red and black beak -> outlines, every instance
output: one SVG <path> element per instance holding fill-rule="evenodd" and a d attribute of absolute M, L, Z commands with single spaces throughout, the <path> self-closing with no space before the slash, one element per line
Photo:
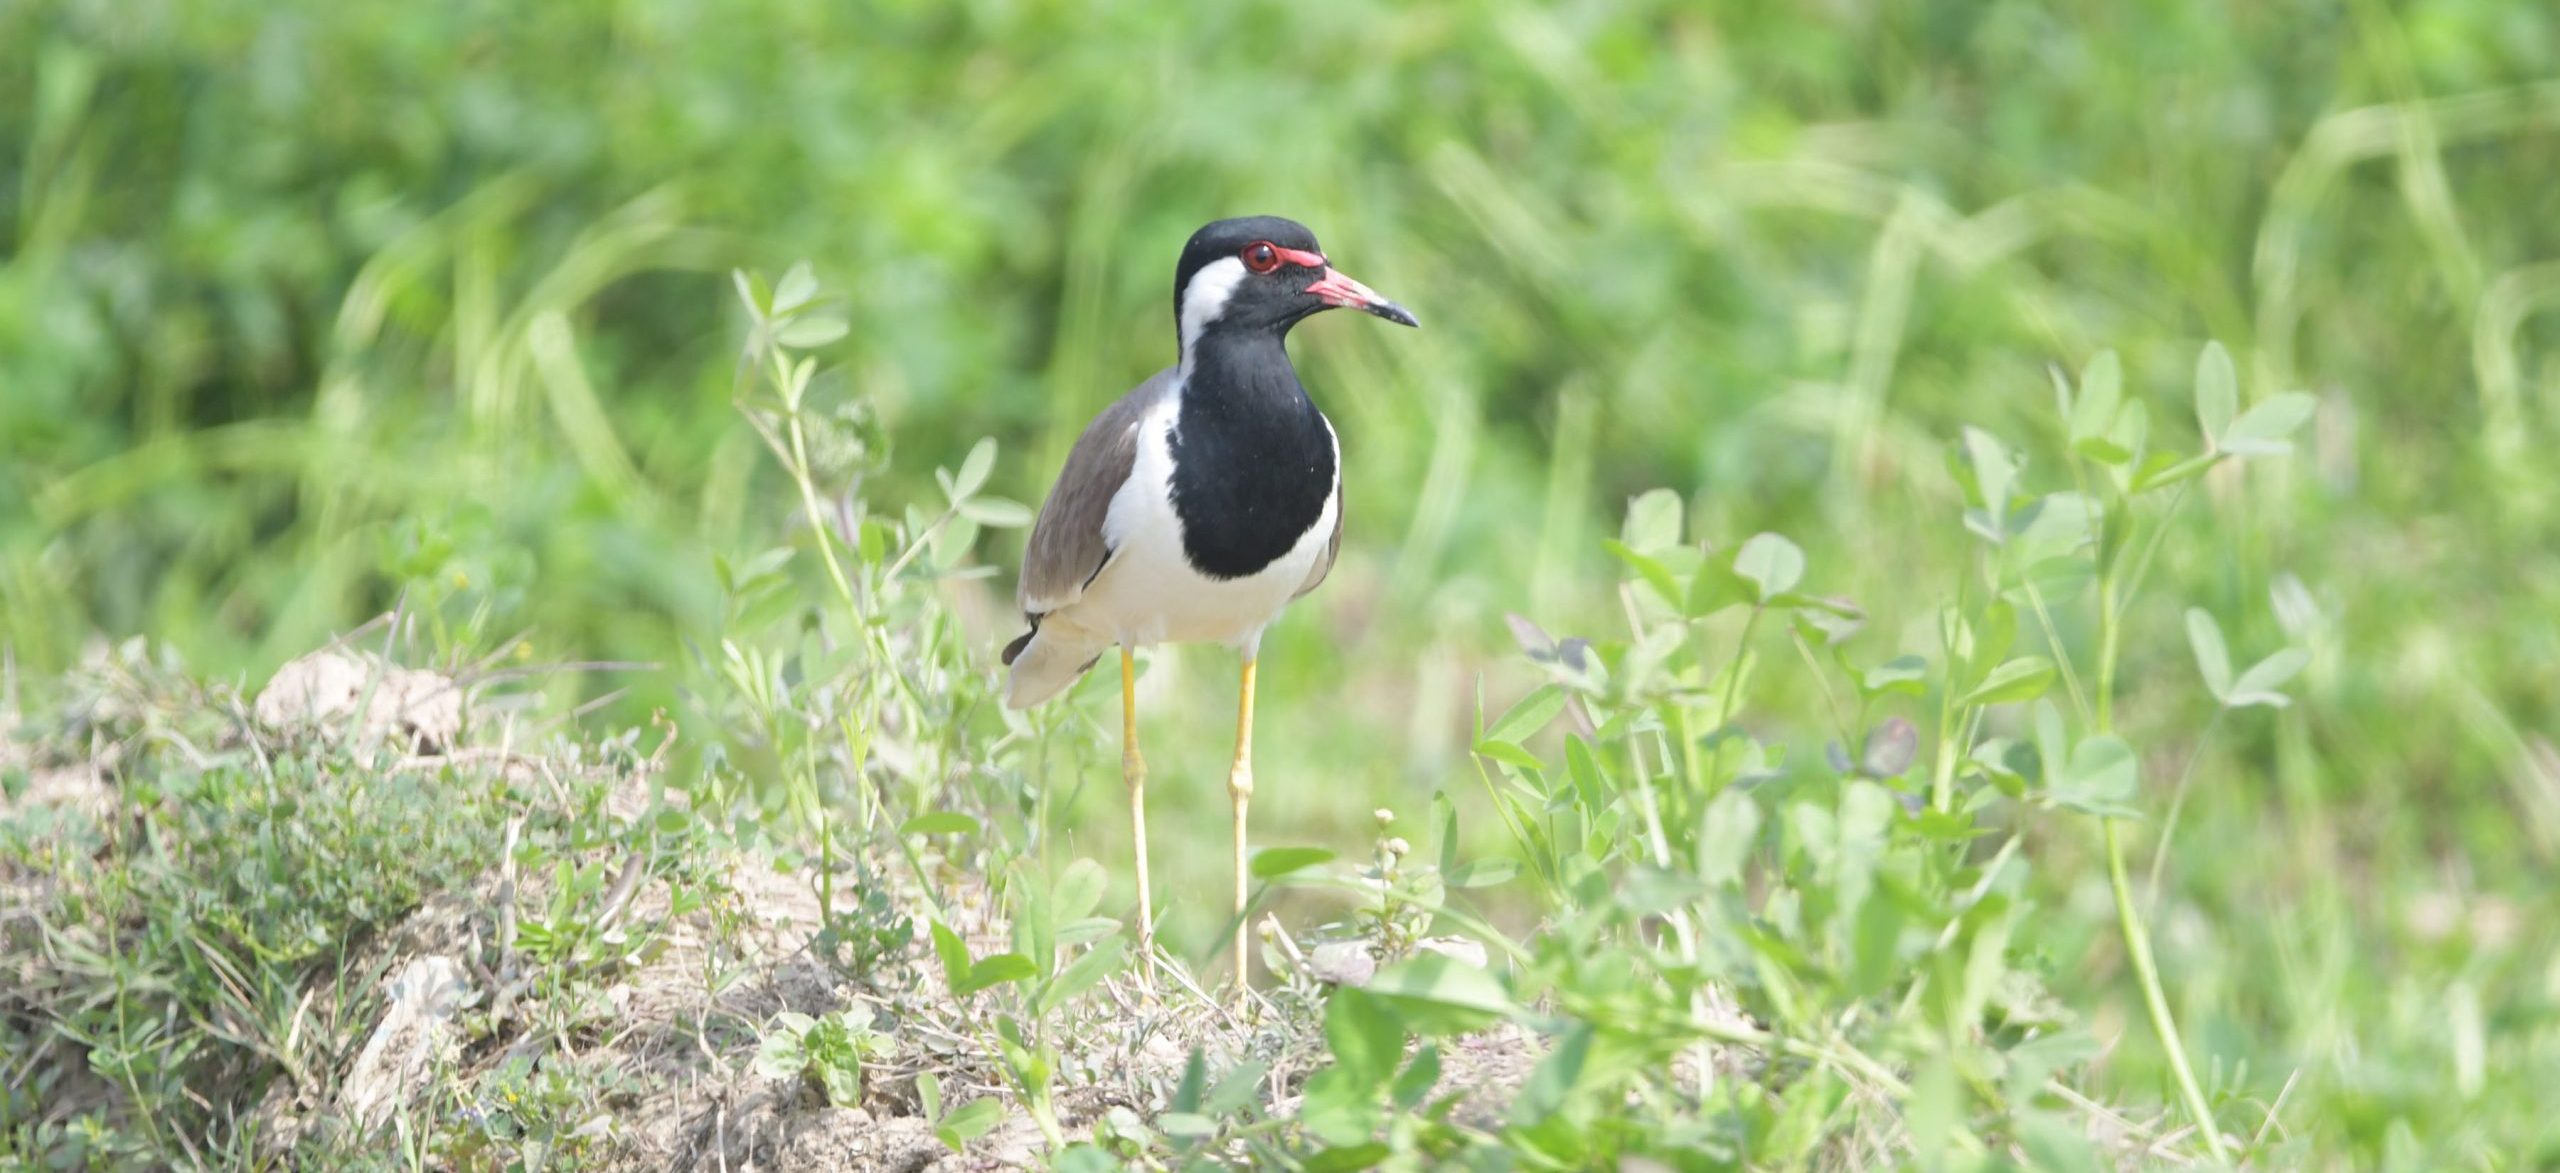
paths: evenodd
<path fill-rule="evenodd" d="M 1307 291 L 1332 306 L 1355 308 L 1389 321 L 1411 327 L 1418 327 L 1419 323 L 1413 314 L 1398 304 L 1381 296 L 1356 280 L 1328 266 L 1324 268 L 1319 280 L 1309 286 Z"/>
<path fill-rule="evenodd" d="M 1280 255 L 1289 263 L 1320 270 L 1320 277 L 1305 290 L 1328 306 L 1353 308 L 1405 326 L 1419 328 L 1418 319 L 1408 310 L 1331 267 L 1328 260 L 1320 254 L 1296 249 L 1280 249 Z"/>

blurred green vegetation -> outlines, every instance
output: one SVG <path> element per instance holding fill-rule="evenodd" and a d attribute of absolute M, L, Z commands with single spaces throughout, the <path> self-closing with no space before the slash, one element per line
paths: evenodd
<path fill-rule="evenodd" d="M 2166 752 L 2145 780 L 2169 779 L 2208 718 L 2178 612 L 2206 607 L 2245 656 L 2297 639 L 2315 656 L 2285 713 L 2224 721 L 2198 766 L 2154 930 L 2192 1041 L 2219 1085 L 2271 1100 L 2297 1071 L 2288 1125 L 2350 1164 L 2448 1159 L 2553 1143 L 2530 1092 L 2560 1084 L 2560 750 L 2560 486 L 2548 470 L 2560 337 L 2560 10 L 2493 0 L 2345 4 L 1379 5 L 1330 0 L 1236 10 L 1014 3 L 839 5 L 812 1 L 448 4 L 60 1 L 0 8 L 0 646 L 32 677 L 71 665 L 94 635 L 150 634 L 215 673 L 259 674 L 403 599 L 448 618 L 457 648 L 525 633 L 528 660 L 651 660 L 665 670 L 562 680 L 559 689 L 626 687 L 625 718 L 667 704 L 725 618 L 713 558 L 761 551 L 789 529 L 794 500 L 730 405 L 741 324 L 724 274 L 809 257 L 852 321 L 818 394 L 868 408 L 895 500 L 992 433 L 1006 452 L 991 489 L 1035 501 L 1085 415 L 1172 357 L 1168 270 L 1183 235 L 1212 216 L 1269 210 L 1311 223 L 1344 267 L 1424 316 L 1418 336 L 1321 319 L 1299 334 L 1301 366 L 1346 444 L 1351 539 L 1340 568 L 1267 645 L 1259 823 L 1276 839 L 1358 843 L 1371 807 L 1415 805 L 1462 768 L 1478 689 L 1497 702 L 1524 690 L 1501 618 L 1518 610 L 1558 632 L 1616 626 L 1615 571 L 1594 552 L 1636 490 L 1686 488 L 1697 535 L 1794 534 L 1820 573 L 1917 645 L 1933 617 L 1894 609 L 1911 583 L 1952 584 L 1972 552 L 1945 537 L 1960 500 L 1943 455 L 1963 422 L 2014 437 L 2057 435 L 2046 369 L 2113 346 L 2160 428 L 2179 431 L 2197 347 L 2218 338 L 2238 357 L 2244 400 L 2301 388 L 2322 402 L 2298 458 L 2206 481 L 2131 630 L 2122 721 Z M 1148 702 L 1170 890 L 1216 891 L 1228 661 L 1187 652 L 1156 659 Z M 2103 992 L 2124 1032 L 2114 1070 L 2147 1098 L 2156 1068 L 2095 881 L 2049 894 L 2042 948 L 2064 987 Z M 1009 569 L 953 588 L 988 646 L 1010 634 Z M 1109 845 L 1117 795 L 1093 785 L 1088 834 Z M 1174 922 L 1205 938 L 1216 909 L 1189 907 Z"/>

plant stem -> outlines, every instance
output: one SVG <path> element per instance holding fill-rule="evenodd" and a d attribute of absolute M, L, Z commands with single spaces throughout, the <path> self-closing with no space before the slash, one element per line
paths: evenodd
<path fill-rule="evenodd" d="M 2101 628 L 2095 723 L 2100 732 L 2113 732 L 2112 709 L 2115 679 L 2121 640 L 2122 602 L 2138 591 L 2168 529 L 2168 521 L 2177 514 L 2194 480 L 2181 483 L 2171 496 L 2127 575 L 2120 577 L 2102 571 L 2098 586 Z M 2130 503 L 2125 508 L 2130 519 Z"/>
<path fill-rule="evenodd" d="M 2124 594 L 2129 596 L 2137 591 L 2161 545 L 2167 529 L 2167 522 L 2177 514 L 2194 481 L 2190 480 L 2179 485 L 2160 514 L 2158 525 L 2146 542 L 2143 551 L 2137 557 L 2130 575 L 2125 582 Z"/>
<path fill-rule="evenodd" d="M 2053 654 L 2052 658 L 2057 667 L 2074 706 L 2084 719 L 2094 721 L 2095 714 L 2072 665 L 2072 659 L 2054 622 L 2039 590 L 2031 579 L 2022 574 L 2020 580 L 2025 589 L 2029 602 Z"/>
<path fill-rule="evenodd" d="M 2119 602 L 2112 579 L 2102 576 L 2098 585 L 2100 608 L 2099 661 L 2095 685 L 2095 724 L 2102 730 L 2112 728 L 2112 709 L 2120 643 L 2120 621 Z"/>
<path fill-rule="evenodd" d="M 881 575 L 882 580 L 893 580 L 921 550 L 937 531 L 959 513 L 956 505 L 948 508 L 921 531 Z"/>
<path fill-rule="evenodd" d="M 1945 951 L 1954 941 L 1963 923 L 1963 914 L 1979 904 L 2022 843 L 2022 836 L 2013 831 L 1986 865 L 1977 881 L 1956 905 L 1957 914 L 1949 919 L 1935 940 L 1922 956 L 1926 958 Z M 1931 970 L 1915 966 L 1913 981 L 1894 1015 L 1894 1020 L 1908 1019 L 1916 1009 L 1920 998 L 1927 988 Z"/>
<path fill-rule="evenodd" d="M 2174 837 L 2192 776 L 2200 759 L 2228 709 L 2218 705 L 2204 730 L 2193 747 L 2174 787 L 2171 806 L 2163 822 L 2145 885 L 2144 906 L 2156 910 L 2161 876 L 2164 870 L 2165 860 Z"/>
<path fill-rule="evenodd" d="M 830 578 L 849 609 L 859 617 L 860 604 L 835 553 L 836 536 L 820 506 L 809 471 L 804 432 L 799 412 L 795 408 L 789 412 L 787 419 L 789 436 L 792 447 L 793 465 L 790 471 L 799 490 L 808 522 L 816 538 Z"/>
<path fill-rule="evenodd" d="M 1841 705 L 1826 673 L 1808 642 L 1799 631 L 1791 627 L 1789 634 L 1792 641 L 1820 689 L 1827 707 L 1842 738 L 1844 749 L 1857 739 L 1857 730 L 1853 727 Z"/>
<path fill-rule="evenodd" d="M 1937 726 L 1938 742 L 1931 786 L 1931 806 L 1936 810 L 1947 811 L 1952 809 L 1954 774 L 1960 752 L 1970 752 L 1969 740 L 1956 727 L 1958 707 L 1955 700 L 1959 687 L 1959 665 L 1950 623 L 1962 620 L 1942 618 L 1940 651 L 1945 664 L 1944 684 L 1941 688 Z M 1972 578 L 1960 572 L 1957 576 L 1957 599 L 1954 616 L 1962 616 L 1969 602 Z"/>
<path fill-rule="evenodd" d="M 1700 753 L 1701 738 L 1695 727 L 1695 706 L 1681 704 L 1677 709 L 1676 725 L 1681 744 L 1681 757 L 1686 776 L 1688 798 L 1693 802 L 1702 802 L 1708 795 L 1708 780 L 1706 774 L 1706 764 Z"/>
<path fill-rule="evenodd" d="M 1908 1085 L 1872 1058 L 1846 1044 L 1836 1049 L 1789 1036 L 1779 1035 L 1752 1027 L 1716 1022 L 1698 1023 L 1699 1032 L 1712 1041 L 1776 1051 L 1828 1065 L 1866 1079 L 1875 1087 L 1896 1098 L 1907 1098 L 1911 1092 Z"/>
<path fill-rule="evenodd" d="M 1655 788 L 1643 762 L 1639 743 L 1631 737 L 1628 746 L 1631 767 L 1637 781 L 1642 813 L 1645 819 L 1647 840 L 1651 848 L 1656 866 L 1667 872 L 1672 868 L 1672 857 L 1659 811 L 1659 804 Z M 1665 919 L 1672 929 L 1684 960 L 1694 964 L 1698 957 L 1698 937 L 1685 909 L 1674 909 Z M 1666 774 L 1669 769 L 1666 753 Z"/>
<path fill-rule="evenodd" d="M 1067 1144 L 1045 1091 L 1030 1103 L 1030 1111 L 1053 1157 L 1065 1149 Z"/>
<path fill-rule="evenodd" d="M 1750 642 L 1765 611 L 1765 606 L 1755 606 L 1747 620 L 1738 639 L 1734 658 L 1728 669 L 1729 673 L 1719 716 L 1720 724 L 1729 726 L 1735 723 L 1739 689 L 1750 651 Z"/>
<path fill-rule="evenodd" d="M 2191 1067 L 2166 998 L 2150 948 L 2147 932 L 2134 906 L 2116 818 L 2101 818 L 2109 872 L 2122 934 L 2153 1026 L 2165 1049 L 2184 1107 L 2204 1137 L 2210 1154 L 2217 1163 L 2228 1165 L 2230 1159 L 2226 1145 Z"/>
<path fill-rule="evenodd" d="M 1954 773 L 1957 762 L 1957 730 L 1951 728 L 1955 720 L 1951 686 L 1942 691 L 1938 728 L 1938 741 L 1936 761 L 1932 772 L 1931 807 L 1942 812 L 1952 809 L 1952 794 Z"/>
<path fill-rule="evenodd" d="M 2120 928 L 2152 1026 L 2168 1058 L 2185 1109 L 2206 1140 L 2208 1151 L 2217 1163 L 2229 1164 L 2229 1151 L 2189 1061 L 2168 1002 L 2150 946 L 2147 930 L 2134 904 L 2117 819 L 2101 817 L 2104 846 Z M 2113 733 L 2113 690 L 2121 641 L 2123 601 L 2137 591 L 2191 482 L 2179 485 L 2125 576 L 2102 570 L 2097 586 L 2101 611 L 2095 728 L 2099 733 Z M 2191 772 L 2202 744 L 2187 765 Z"/>

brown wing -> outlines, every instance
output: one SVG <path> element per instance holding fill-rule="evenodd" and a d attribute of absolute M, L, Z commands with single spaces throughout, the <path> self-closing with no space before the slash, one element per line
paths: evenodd
<path fill-rule="evenodd" d="M 1169 368 L 1145 381 L 1095 417 L 1080 436 L 1041 509 L 1027 545 L 1016 598 L 1026 617 L 1035 617 L 1074 603 L 1113 553 L 1105 542 L 1104 525 L 1113 497 L 1128 479 L 1136 458 L 1139 422 L 1176 386 L 1176 371 Z"/>

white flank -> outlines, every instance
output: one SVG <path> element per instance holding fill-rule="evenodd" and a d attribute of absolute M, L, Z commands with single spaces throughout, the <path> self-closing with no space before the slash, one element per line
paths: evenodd
<path fill-rule="evenodd" d="M 1174 394 L 1167 395 L 1137 421 L 1135 454 L 1130 473 L 1113 495 L 1104 520 L 1103 533 L 1106 548 L 1125 553 L 1134 540 L 1154 531 L 1170 535 L 1178 550 L 1182 524 L 1170 501 L 1173 463 L 1169 445 L 1178 421 L 1181 392 L 1178 388 Z"/>

